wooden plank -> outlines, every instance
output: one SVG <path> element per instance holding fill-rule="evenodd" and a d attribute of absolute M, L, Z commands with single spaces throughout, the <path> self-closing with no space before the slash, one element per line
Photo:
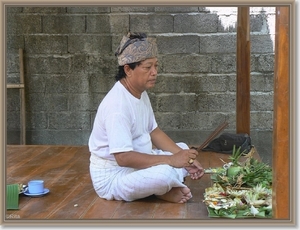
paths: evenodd
<path fill-rule="evenodd" d="M 7 88 L 14 88 L 18 89 L 26 87 L 23 85 L 25 84 L 21 84 L 15 83 L 17 84 L 7 84 Z"/>
<path fill-rule="evenodd" d="M 248 133 L 250 136 L 250 59 L 250 47 L 249 16 L 249 7 L 238 7 L 237 28 L 237 40 L 236 67 L 237 71 L 236 86 L 236 133 Z"/>
<path fill-rule="evenodd" d="M 26 112 L 25 103 L 26 105 L 25 98 L 25 87 L 21 87 L 23 88 L 20 88 L 20 122 L 21 126 L 20 131 L 20 144 L 25 145 L 26 143 Z M 25 85 L 24 78 L 24 66 L 23 53 L 23 49 L 19 49 L 19 53 L 20 71 L 20 83 L 21 85 Z"/>
<path fill-rule="evenodd" d="M 290 171 L 290 154 L 289 147 L 290 131 L 289 126 L 290 118 L 289 83 L 289 66 L 290 68 L 289 55 L 290 46 L 289 39 L 289 24 L 290 16 L 289 7 L 276 7 L 275 55 L 274 86 L 274 108 L 273 131 L 273 154 L 272 158 L 273 164 L 273 208 L 274 218 L 281 219 L 289 219 L 290 215 L 289 208 L 290 210 Z"/>

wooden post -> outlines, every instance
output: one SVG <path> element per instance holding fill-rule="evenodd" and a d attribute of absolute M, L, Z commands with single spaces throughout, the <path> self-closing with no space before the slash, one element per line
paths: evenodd
<path fill-rule="evenodd" d="M 26 144 L 26 117 L 25 100 L 25 96 L 24 77 L 24 66 L 23 53 L 23 49 L 19 49 L 19 53 L 20 71 L 20 84 L 24 86 L 20 88 L 20 125 L 21 123 L 20 132 L 20 143 L 24 145 Z"/>
<path fill-rule="evenodd" d="M 249 7 L 238 7 L 237 24 L 237 40 L 236 67 L 237 71 L 236 84 L 236 133 L 248 133 L 250 136 L 250 64 L 251 60 L 250 55 L 250 47 L 249 16 Z"/>
<path fill-rule="evenodd" d="M 290 45 L 289 38 L 289 22 L 290 18 L 289 7 L 276 7 L 276 21 L 275 44 L 275 58 L 274 81 L 274 108 L 273 131 L 273 155 L 272 159 L 273 165 L 273 214 L 275 219 L 290 219 L 289 209 L 290 211 L 290 173 L 289 175 L 290 167 L 289 163 L 290 161 L 290 153 L 289 148 L 290 132 L 289 125 L 290 119 L 289 92 L 289 69 L 290 65 L 289 56 Z"/>

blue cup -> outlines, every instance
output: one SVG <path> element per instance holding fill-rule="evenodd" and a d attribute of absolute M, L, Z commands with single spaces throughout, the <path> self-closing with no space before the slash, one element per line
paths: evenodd
<path fill-rule="evenodd" d="M 32 180 L 28 182 L 28 192 L 31 194 L 40 194 L 44 192 L 44 181 L 42 180 Z"/>

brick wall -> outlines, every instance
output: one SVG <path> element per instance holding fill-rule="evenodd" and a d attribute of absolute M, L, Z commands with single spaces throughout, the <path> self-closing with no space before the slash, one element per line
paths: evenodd
<path fill-rule="evenodd" d="M 236 68 L 236 7 L 193 7 L 189 6 L 147 7 L 34 7 L 18 7 L 6 6 L 6 37 L 6 68 L 7 83 L 15 83 L 19 81 L 19 65 L 18 48 L 24 48 L 24 55 L 26 96 L 27 144 L 57 144 L 86 145 L 92 127 L 95 114 L 100 101 L 114 83 L 114 76 L 117 71 L 117 64 L 114 52 L 123 36 L 128 30 L 145 32 L 156 37 L 159 51 L 159 75 L 157 85 L 149 93 L 159 125 L 176 141 L 184 141 L 191 145 L 200 145 L 207 137 L 224 119 L 228 119 L 230 124 L 226 131 L 235 132 Z M 266 161 L 270 161 L 272 149 L 273 103 L 274 33 L 275 27 L 275 8 L 250 7 L 251 53 L 251 134 L 253 142 Z M 7 89 L 7 144 L 19 143 L 19 94 L 17 89 Z"/>

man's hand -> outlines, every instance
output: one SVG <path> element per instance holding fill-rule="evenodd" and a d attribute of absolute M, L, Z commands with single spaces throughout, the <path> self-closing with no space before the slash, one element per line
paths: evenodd
<path fill-rule="evenodd" d="M 193 162 L 196 158 L 199 152 L 193 149 L 183 149 L 185 150 L 181 150 L 175 154 L 171 156 L 170 165 L 177 168 L 187 167 L 191 165 L 190 161 L 191 162 Z"/>
<path fill-rule="evenodd" d="M 189 172 L 191 179 L 200 179 L 204 174 L 204 170 L 201 164 L 195 159 L 193 163 L 189 166 L 185 167 L 185 169 Z"/>

